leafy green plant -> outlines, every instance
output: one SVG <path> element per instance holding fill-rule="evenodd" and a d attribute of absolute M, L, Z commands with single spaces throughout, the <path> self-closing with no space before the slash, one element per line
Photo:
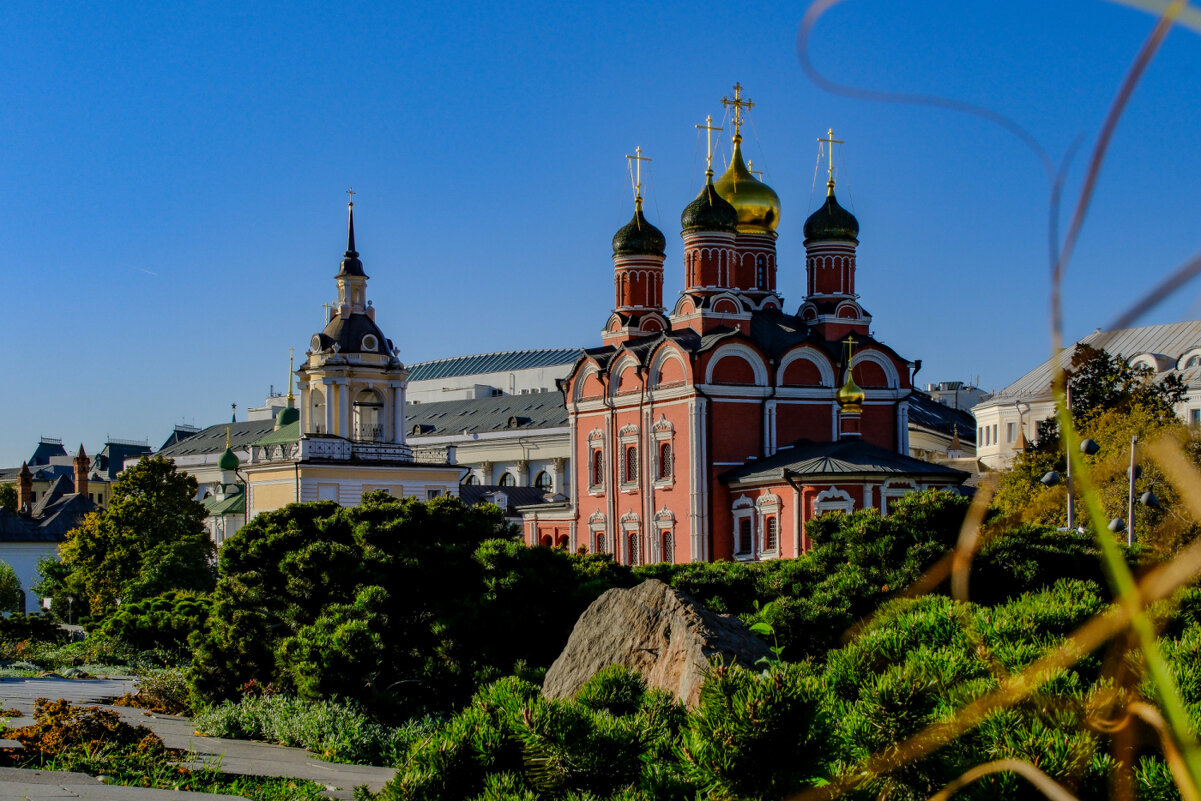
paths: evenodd
<path fill-rule="evenodd" d="M 360 764 L 393 765 L 415 739 L 425 735 L 433 725 L 428 721 L 416 720 L 399 727 L 388 727 L 374 722 L 357 707 L 333 701 L 305 701 L 289 695 L 247 695 L 236 703 L 226 702 L 203 711 L 193 720 L 197 730 L 207 735 L 241 739 L 256 739 L 307 749 L 326 759 Z"/>

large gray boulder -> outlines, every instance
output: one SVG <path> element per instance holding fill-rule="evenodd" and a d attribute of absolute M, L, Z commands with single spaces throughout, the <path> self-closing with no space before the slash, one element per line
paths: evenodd
<path fill-rule="evenodd" d="M 653 578 L 631 589 L 610 589 L 593 602 L 579 618 L 565 648 L 546 674 L 542 695 L 554 699 L 574 696 L 583 684 L 604 667 L 621 664 L 641 674 L 649 686 L 669 691 L 690 707 L 695 707 L 711 660 L 751 667 L 759 658 L 770 655 L 767 646 L 737 618 L 720 616 L 703 608 L 694 599 Z"/>

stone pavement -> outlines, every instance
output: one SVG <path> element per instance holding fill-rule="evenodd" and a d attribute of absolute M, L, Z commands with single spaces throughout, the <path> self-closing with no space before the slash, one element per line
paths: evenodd
<path fill-rule="evenodd" d="M 308 779 L 326 787 L 330 796 L 339 799 L 352 799 L 354 786 L 363 785 L 376 792 L 395 774 L 393 768 L 337 764 L 317 759 L 305 750 L 258 742 L 198 736 L 188 718 L 150 713 L 141 709 L 109 706 L 102 702 L 136 690 L 131 679 L 82 679 L 38 678 L 33 679 L 0 679 L 0 709 L 15 708 L 25 713 L 25 717 L 10 719 L 9 724 L 17 726 L 33 723 L 32 712 L 35 699 L 42 697 L 53 699 L 65 698 L 75 704 L 99 706 L 116 711 L 130 724 L 146 726 L 156 733 L 168 747 L 190 750 L 198 760 L 217 764 L 223 773 Z M 0 801 L 39 800 L 43 798 L 87 798 L 99 801 L 153 801 L 170 798 L 204 801 L 231 798 L 227 796 L 131 788 L 101 784 L 94 778 L 78 774 L 11 769 L 0 772 Z"/>

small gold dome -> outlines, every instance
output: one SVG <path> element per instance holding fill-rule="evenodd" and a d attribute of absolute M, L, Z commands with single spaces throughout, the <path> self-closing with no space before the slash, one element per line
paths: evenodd
<path fill-rule="evenodd" d="M 776 230 L 780 217 L 780 201 L 775 191 L 752 175 L 744 162 L 741 152 L 741 136 L 735 134 L 733 155 L 728 169 L 714 184 L 718 194 L 736 209 L 738 216 L 738 233 L 771 233 Z"/>
<path fill-rule="evenodd" d="M 854 381 L 850 371 L 848 371 L 846 382 L 838 391 L 836 397 L 838 405 L 842 411 L 850 413 L 861 413 L 863 404 L 865 400 L 865 393 Z"/>

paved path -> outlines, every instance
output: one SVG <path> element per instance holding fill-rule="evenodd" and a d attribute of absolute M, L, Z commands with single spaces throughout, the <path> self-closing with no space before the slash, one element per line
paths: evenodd
<path fill-rule="evenodd" d="M 129 723 L 146 726 L 156 733 L 168 747 L 189 750 L 201 761 L 218 761 L 223 773 L 308 779 L 326 787 L 333 798 L 352 799 L 354 786 L 363 785 L 376 792 L 395 774 L 392 768 L 337 764 L 317 759 L 305 750 L 258 742 L 198 736 L 188 718 L 154 714 L 141 709 L 105 705 L 101 702 L 135 690 L 132 680 L 110 679 L 94 680 L 39 678 L 34 679 L 0 679 L 0 709 L 15 708 L 25 713 L 26 717 L 10 719 L 10 724 L 16 726 L 31 724 L 34 700 L 41 697 L 52 699 L 64 698 L 76 704 L 99 706 L 116 711 Z M 85 797 L 98 800 L 131 801 L 174 798 L 195 801 L 230 798 L 226 796 L 128 788 L 100 784 L 93 778 L 76 774 L 9 769 L 0 773 L 0 800 Z M 77 791 L 78 779 L 90 790 L 86 796 Z M 27 774 L 38 774 L 46 780 L 23 778 Z M 154 795 L 134 795 L 127 792 L 158 793 Z"/>

